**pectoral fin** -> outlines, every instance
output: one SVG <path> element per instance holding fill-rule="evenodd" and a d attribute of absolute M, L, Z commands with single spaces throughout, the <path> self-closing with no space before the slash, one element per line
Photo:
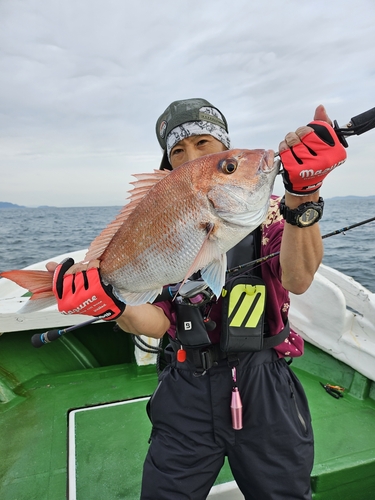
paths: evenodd
<path fill-rule="evenodd" d="M 189 269 L 181 285 L 182 286 L 191 275 L 201 269 L 201 276 L 218 298 L 225 281 L 225 276 L 227 264 L 226 255 L 221 254 L 214 238 L 210 238 L 215 228 L 214 224 L 207 224 L 206 229 L 207 233 L 201 248 Z"/>
<path fill-rule="evenodd" d="M 220 297 L 222 289 L 225 283 L 225 279 L 227 267 L 227 259 L 226 254 L 222 254 L 219 259 L 212 262 L 207 266 L 201 270 L 201 275 L 203 279 L 211 289 L 218 299 Z"/>

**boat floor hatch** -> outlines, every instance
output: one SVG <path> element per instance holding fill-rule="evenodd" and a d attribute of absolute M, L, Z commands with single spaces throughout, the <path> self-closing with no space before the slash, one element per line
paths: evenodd
<path fill-rule="evenodd" d="M 69 415 L 68 470 L 69 500 L 99 499 L 106 498 L 125 498 L 130 499 L 139 497 L 143 461 L 148 447 L 146 436 L 150 436 L 151 426 L 145 411 L 146 402 L 150 398 L 141 398 L 104 405 L 95 406 L 71 411 Z"/>
<path fill-rule="evenodd" d="M 145 408 L 149 397 L 72 410 L 69 414 L 68 449 L 68 480 L 69 500 L 100 500 L 104 498 L 119 498 L 129 500 L 139 500 L 143 463 L 148 447 L 147 437 L 151 434 L 151 425 L 146 413 Z M 217 479 L 216 484 L 225 483 L 232 479 L 227 463 Z"/>

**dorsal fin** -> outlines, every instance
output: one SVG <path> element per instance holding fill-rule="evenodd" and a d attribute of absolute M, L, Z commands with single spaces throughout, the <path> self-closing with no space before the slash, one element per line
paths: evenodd
<path fill-rule="evenodd" d="M 171 173 L 170 171 L 160 170 L 154 170 L 154 172 L 133 175 L 137 180 L 131 183 L 134 187 L 129 194 L 129 202 L 125 205 L 117 216 L 92 242 L 85 256 L 84 261 L 85 262 L 100 258 L 109 244 L 113 237 L 119 229 L 125 222 L 129 216 L 138 205 L 139 203 L 159 181 Z"/>

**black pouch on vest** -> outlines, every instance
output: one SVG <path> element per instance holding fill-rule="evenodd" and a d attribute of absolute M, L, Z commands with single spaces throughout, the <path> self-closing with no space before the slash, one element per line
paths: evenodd
<path fill-rule="evenodd" d="M 176 312 L 176 328 L 177 326 L 176 334 L 177 340 L 181 343 L 183 347 L 202 347 L 211 344 L 203 319 L 202 313 L 199 307 L 190 306 L 182 304 L 175 304 Z"/>
<path fill-rule="evenodd" d="M 264 325 L 266 298 L 266 289 L 264 281 L 260 278 L 255 276 L 239 276 L 226 283 L 222 293 L 222 327 L 220 343 L 221 350 L 225 352 L 243 352 L 260 351 L 263 347 Z"/>

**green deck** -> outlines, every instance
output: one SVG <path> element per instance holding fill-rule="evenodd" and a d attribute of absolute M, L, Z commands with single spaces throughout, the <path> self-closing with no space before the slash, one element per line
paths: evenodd
<path fill-rule="evenodd" d="M 131 354 L 132 346 L 128 335 L 112 331 L 112 325 L 106 324 L 80 330 L 38 350 L 30 345 L 31 333 L 9 333 L 0 337 L 0 417 L 1 427 L 0 450 L 0 499 L 5 500 L 58 500 L 66 498 L 70 477 L 71 500 L 138 499 L 143 461 L 151 428 L 145 412 L 145 400 L 156 387 L 155 366 L 137 367 Z M 375 484 L 375 384 L 312 346 L 306 346 L 305 357 L 294 361 L 292 366 L 303 383 L 310 402 L 316 441 L 316 456 L 312 479 L 314 500 L 368 500 L 374 498 Z M 319 381 L 341 385 L 346 388 L 344 399 L 335 400 L 320 387 Z M 227 466 L 219 476 L 218 483 L 232 479 Z M 126 402 L 123 404 L 105 405 L 112 402 Z"/>

